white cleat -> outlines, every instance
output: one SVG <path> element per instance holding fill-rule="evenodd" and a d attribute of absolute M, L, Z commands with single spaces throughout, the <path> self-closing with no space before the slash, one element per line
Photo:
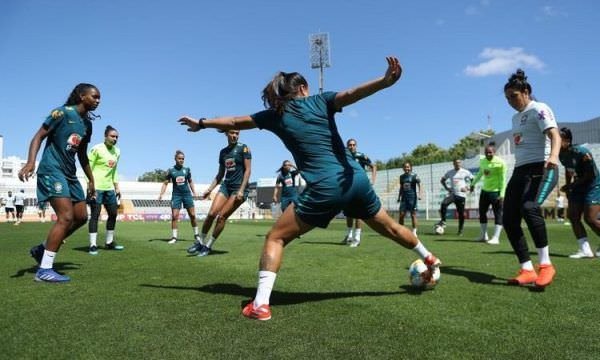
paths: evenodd
<path fill-rule="evenodd" d="M 593 258 L 594 258 L 594 254 L 590 251 L 591 252 L 586 252 L 580 249 L 576 253 L 569 255 L 569 258 L 574 259 Z"/>
<path fill-rule="evenodd" d="M 494 245 L 499 245 L 499 243 L 500 243 L 498 238 L 491 238 L 491 239 L 486 241 L 487 244 Z"/>

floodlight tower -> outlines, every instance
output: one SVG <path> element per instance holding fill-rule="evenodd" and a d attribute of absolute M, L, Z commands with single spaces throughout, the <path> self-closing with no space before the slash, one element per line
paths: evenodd
<path fill-rule="evenodd" d="M 330 67 L 330 57 L 329 40 L 328 33 L 318 33 L 309 35 L 310 51 L 311 68 L 318 68 L 320 72 L 319 75 L 319 93 L 323 93 L 323 69 L 326 67 Z"/>

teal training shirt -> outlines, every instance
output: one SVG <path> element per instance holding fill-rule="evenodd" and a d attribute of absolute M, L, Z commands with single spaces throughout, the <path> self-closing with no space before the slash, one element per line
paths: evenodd
<path fill-rule="evenodd" d="M 338 132 L 335 122 L 334 115 L 338 110 L 334 108 L 335 92 L 325 92 L 322 94 L 293 99 L 286 104 L 284 113 L 281 117 L 273 110 L 266 110 L 251 115 L 258 128 L 269 130 L 278 136 L 293 156 L 298 169 L 308 184 L 313 184 L 323 179 L 335 176 L 342 173 L 351 174 L 364 171 L 347 150 Z"/>
<path fill-rule="evenodd" d="M 242 183 L 245 170 L 245 159 L 251 159 L 251 153 L 249 148 L 244 144 L 239 142 L 232 146 L 228 146 L 222 149 L 219 154 L 219 165 L 225 169 L 225 178 L 223 182 L 226 186 L 231 185 L 241 185 Z"/>
<path fill-rule="evenodd" d="M 61 173 L 69 180 L 77 181 L 76 172 L 76 166 L 75 157 L 81 145 L 89 143 L 92 133 L 92 122 L 88 119 L 84 119 L 80 116 L 75 107 L 71 106 L 63 106 L 53 110 L 44 122 L 42 126 L 49 131 L 46 140 L 46 144 L 39 165 L 37 173 L 47 175 Z"/>
<path fill-rule="evenodd" d="M 399 180 L 400 184 L 399 197 L 401 197 L 409 199 L 413 199 L 417 197 L 417 184 L 420 184 L 420 179 L 416 173 L 411 172 L 409 173 L 405 173 L 399 176 Z"/>
<path fill-rule="evenodd" d="M 175 166 L 168 169 L 166 176 L 164 180 L 171 181 L 173 185 L 172 195 L 191 195 L 191 190 L 189 186 L 189 181 L 192 177 L 190 168 L 182 166 L 182 167 Z"/>
<path fill-rule="evenodd" d="M 285 174 L 281 173 L 279 174 L 276 180 L 276 185 L 280 184 L 282 192 L 281 194 L 281 198 L 293 198 L 297 196 L 297 191 L 295 183 L 295 178 L 298 174 L 297 171 L 291 171 Z"/>
<path fill-rule="evenodd" d="M 572 145 L 566 151 L 562 151 L 559 155 L 559 159 L 562 165 L 565 166 L 566 170 L 570 172 L 574 175 L 574 178 L 583 178 L 586 173 L 593 173 L 594 176 L 591 182 L 586 184 L 581 184 L 580 188 L 572 189 L 576 192 L 584 192 L 596 186 L 600 186 L 600 179 L 599 172 L 590 150 L 583 146 L 579 145 Z"/>

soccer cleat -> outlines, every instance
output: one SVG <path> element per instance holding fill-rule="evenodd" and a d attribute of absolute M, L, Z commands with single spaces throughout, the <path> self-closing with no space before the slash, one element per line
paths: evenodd
<path fill-rule="evenodd" d="M 88 253 L 91 255 L 96 255 L 98 254 L 98 250 L 97 246 L 93 245 L 89 247 L 89 249 Z"/>
<path fill-rule="evenodd" d="M 211 250 L 212 249 L 206 246 L 202 245 L 197 256 L 201 257 L 208 256 L 210 254 Z"/>
<path fill-rule="evenodd" d="M 350 244 L 352 240 L 353 239 L 349 236 L 345 236 L 343 240 L 342 239 L 341 244 L 346 245 L 346 244 Z"/>
<path fill-rule="evenodd" d="M 41 269 L 41 268 L 37 270 L 34 280 L 40 282 L 58 283 L 62 283 L 70 281 L 70 277 L 63 275 L 59 274 L 52 269 Z"/>
<path fill-rule="evenodd" d="M 253 300 L 252 300 L 243 308 L 242 313 L 247 318 L 259 320 L 263 321 L 271 319 L 271 315 L 270 306 L 266 304 L 261 305 L 255 309 Z"/>
<path fill-rule="evenodd" d="M 170 238 L 172 239 L 166 243 L 170 244 L 175 244 L 177 242 L 177 238 L 173 237 L 174 238 Z"/>
<path fill-rule="evenodd" d="M 430 268 L 440 267 L 441 265 L 441 261 L 436 257 L 432 254 L 430 254 L 423 260 L 425 264 L 428 268 L 432 269 Z"/>
<path fill-rule="evenodd" d="M 457 233 L 457 236 L 463 236 L 464 234 L 463 230 L 459 230 Z"/>
<path fill-rule="evenodd" d="M 489 240 L 487 233 L 485 233 L 482 237 L 481 235 L 474 241 L 479 242 L 488 242 Z"/>
<path fill-rule="evenodd" d="M 445 228 L 446 226 L 446 225 L 445 221 L 441 221 L 441 220 L 435 225 L 440 226 Z"/>
<path fill-rule="evenodd" d="M 600 246 L 596 251 L 596 256 L 599 257 L 600 257 Z"/>
<path fill-rule="evenodd" d="M 123 250 L 124 248 L 124 246 L 116 244 L 115 242 L 113 242 L 105 244 L 105 249 L 108 250 Z"/>
<path fill-rule="evenodd" d="M 508 283 L 512 285 L 523 285 L 530 284 L 536 282 L 538 276 L 535 270 L 529 270 L 521 269 L 516 277 L 508 280 Z"/>
<path fill-rule="evenodd" d="M 593 258 L 594 256 L 593 252 L 591 250 L 588 252 L 586 252 L 581 249 L 579 249 L 576 253 L 569 255 L 569 258 L 576 259 L 589 258 Z"/>
<path fill-rule="evenodd" d="M 499 245 L 499 240 L 500 239 L 492 237 L 494 238 L 489 239 L 491 240 L 486 241 L 487 244 L 494 245 Z"/>
<path fill-rule="evenodd" d="M 359 246 L 361 242 L 362 241 L 354 239 L 349 242 L 349 247 L 355 248 Z"/>
<path fill-rule="evenodd" d="M 190 254 L 194 254 L 201 251 L 201 250 L 203 246 L 201 242 L 197 241 L 188 248 L 187 251 Z"/>
<path fill-rule="evenodd" d="M 40 245 L 35 246 L 30 249 L 30 254 L 34 259 L 37 263 L 38 265 L 41 264 L 45 248 L 44 248 L 43 244 L 38 244 Z"/>
<path fill-rule="evenodd" d="M 551 264 L 545 264 L 539 266 L 539 275 L 536 280 L 534 284 L 538 287 L 543 288 L 547 286 L 552 282 L 554 277 L 556 273 L 556 271 L 553 265 Z"/>

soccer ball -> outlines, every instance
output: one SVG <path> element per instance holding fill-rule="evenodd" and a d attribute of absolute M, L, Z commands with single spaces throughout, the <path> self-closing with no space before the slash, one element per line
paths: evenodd
<path fill-rule="evenodd" d="M 438 267 L 434 267 L 433 273 L 431 273 L 429 269 L 421 259 L 416 259 L 418 260 L 413 261 L 409 267 L 409 278 L 410 284 L 414 287 L 422 289 L 432 289 L 439 281 L 441 273 Z"/>
<path fill-rule="evenodd" d="M 438 235 L 443 235 L 444 233 L 444 226 L 437 224 L 435 225 L 434 226 L 434 233 Z"/>

